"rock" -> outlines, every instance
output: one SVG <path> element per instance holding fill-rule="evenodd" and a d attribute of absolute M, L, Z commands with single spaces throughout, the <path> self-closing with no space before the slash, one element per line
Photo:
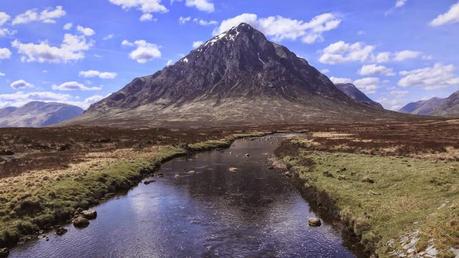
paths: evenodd
<path fill-rule="evenodd" d="M 9 254 L 9 250 L 6 248 L 1 248 L 0 251 L 0 258 L 3 257 L 7 257 Z"/>
<path fill-rule="evenodd" d="M 238 170 L 239 169 L 235 167 L 231 167 L 227 170 L 229 170 L 229 172 L 237 172 Z"/>
<path fill-rule="evenodd" d="M 74 219 L 73 218 L 72 224 L 77 228 L 84 228 L 88 226 L 89 224 L 89 220 L 81 216 L 79 216 Z"/>
<path fill-rule="evenodd" d="M 58 227 L 57 229 L 56 227 L 55 233 L 56 231 L 56 235 L 60 236 L 65 234 L 67 231 L 68 230 L 63 227 Z"/>
<path fill-rule="evenodd" d="M 268 167 L 269 170 L 273 170 L 274 168 L 275 167 L 271 165 L 269 166 Z"/>
<path fill-rule="evenodd" d="M 323 172 L 323 175 L 327 177 L 332 177 L 330 178 L 334 177 L 332 173 L 328 171 L 324 171 L 326 172 Z"/>
<path fill-rule="evenodd" d="M 189 175 L 194 174 L 197 172 L 195 170 L 191 170 L 187 172 L 187 174 L 191 174 Z"/>
<path fill-rule="evenodd" d="M 362 178 L 362 182 L 370 183 L 373 184 L 374 182 L 375 181 L 371 178 L 367 176 L 365 176 Z"/>
<path fill-rule="evenodd" d="M 150 180 L 146 180 L 145 179 L 144 184 L 147 185 L 151 183 L 156 182 L 156 180 L 152 179 Z"/>
<path fill-rule="evenodd" d="M 338 180 L 346 180 L 346 176 L 344 175 L 338 175 Z"/>
<path fill-rule="evenodd" d="M 162 173 L 158 173 L 157 176 L 160 177 L 164 177 L 164 174 Z"/>
<path fill-rule="evenodd" d="M 318 218 L 309 218 L 308 222 L 309 226 L 314 227 L 322 226 L 321 225 L 321 220 Z"/>
<path fill-rule="evenodd" d="M 81 215 L 86 219 L 91 220 L 97 218 L 97 211 L 93 210 L 86 210 L 81 213 Z"/>
<path fill-rule="evenodd" d="M 246 157 L 250 157 L 250 155 L 251 154 L 247 153 L 243 155 Z"/>
<path fill-rule="evenodd" d="M 292 174 L 288 171 L 287 171 L 283 174 L 288 177 L 292 177 Z"/>

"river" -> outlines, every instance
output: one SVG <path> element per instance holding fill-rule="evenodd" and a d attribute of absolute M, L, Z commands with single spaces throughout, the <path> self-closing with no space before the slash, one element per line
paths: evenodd
<path fill-rule="evenodd" d="M 188 157 L 177 158 L 164 164 L 156 174 L 163 173 L 163 177 L 153 177 L 157 181 L 150 184 L 140 184 L 126 194 L 108 201 L 96 207 L 98 218 L 92 221 L 88 228 L 77 229 L 70 225 L 66 227 L 68 231 L 64 236 L 57 236 L 50 232 L 48 241 L 43 239 L 27 243 L 12 250 L 9 257 L 220 257 L 354 257 L 351 251 L 344 246 L 340 233 L 326 223 L 319 227 L 308 227 L 308 218 L 316 216 L 291 182 L 277 170 L 269 169 L 268 159 L 286 135 L 278 134 L 259 138 L 236 140 L 229 149 L 199 153 Z"/>

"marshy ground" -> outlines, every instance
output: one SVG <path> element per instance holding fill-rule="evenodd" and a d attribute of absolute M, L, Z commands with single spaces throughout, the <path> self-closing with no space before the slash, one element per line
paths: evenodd
<path fill-rule="evenodd" d="M 375 252 L 383 256 L 395 250 L 396 254 L 419 253 L 451 256 L 459 246 L 458 226 L 459 172 L 459 120 L 423 120 L 418 122 L 403 123 L 300 125 L 271 127 L 195 129 L 141 129 L 137 130 L 97 128 L 86 128 L 0 129 L 0 247 L 14 246 L 18 241 L 27 240 L 29 236 L 35 237 L 39 233 L 53 228 L 56 224 L 68 222 L 78 207 L 88 208 L 120 191 L 129 189 L 158 166 L 162 161 L 189 151 L 228 146 L 233 139 L 249 132 L 286 131 L 301 131 L 307 133 L 303 137 L 284 143 L 277 153 L 304 181 L 305 187 L 326 194 L 328 201 L 322 203 L 340 219 L 352 226 L 353 230 L 370 252 Z M 311 196 L 320 202 L 321 197 Z"/>

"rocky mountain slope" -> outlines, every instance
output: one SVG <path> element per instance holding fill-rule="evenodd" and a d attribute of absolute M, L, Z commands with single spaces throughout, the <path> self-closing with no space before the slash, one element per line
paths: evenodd
<path fill-rule="evenodd" d="M 194 125 L 199 126 L 253 124 L 298 123 L 317 121 L 353 121 L 370 117 L 395 116 L 394 113 L 380 111 L 355 101 L 339 90 L 335 86 L 327 77 L 283 46 L 268 41 L 263 34 L 247 24 L 243 23 L 209 40 L 173 65 L 168 66 L 152 75 L 135 79 L 119 91 L 92 105 L 84 115 L 72 121 L 73 124 L 120 126 L 149 126 Z"/>
<path fill-rule="evenodd" d="M 84 110 L 79 107 L 60 103 L 49 103 L 34 101 L 36 102 L 31 102 L 21 107 L 8 107 L 0 109 L 0 127 L 43 127 L 59 123 L 73 118 L 82 114 Z"/>
<path fill-rule="evenodd" d="M 438 116 L 453 117 L 459 117 L 459 90 L 451 95 L 447 98 L 432 98 L 428 100 L 419 101 L 407 104 L 399 110 L 400 112 L 413 114 L 420 115 Z"/>
<path fill-rule="evenodd" d="M 351 98 L 357 102 L 378 109 L 384 109 L 382 105 L 379 103 L 374 101 L 367 96 L 357 88 L 354 84 L 350 83 L 338 83 L 334 85 L 344 93 Z"/>

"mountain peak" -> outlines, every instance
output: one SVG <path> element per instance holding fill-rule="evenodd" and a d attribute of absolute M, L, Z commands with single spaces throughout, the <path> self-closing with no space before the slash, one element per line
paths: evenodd
<path fill-rule="evenodd" d="M 137 78 L 120 90 L 90 107 L 81 120 L 100 120 L 101 115 L 108 124 L 113 118 L 121 123 L 135 117 L 143 121 L 148 118 L 148 124 L 164 121 L 222 121 L 264 123 L 271 121 L 288 121 L 293 122 L 304 121 L 319 116 L 323 117 L 325 113 L 335 116 L 344 110 L 348 113 L 362 113 L 361 109 L 365 109 L 368 114 L 376 111 L 353 100 L 340 90 L 323 74 L 285 47 L 270 41 L 259 31 L 246 23 L 242 23 L 222 33 L 213 37 L 174 64 L 166 67 L 152 75 Z"/>

